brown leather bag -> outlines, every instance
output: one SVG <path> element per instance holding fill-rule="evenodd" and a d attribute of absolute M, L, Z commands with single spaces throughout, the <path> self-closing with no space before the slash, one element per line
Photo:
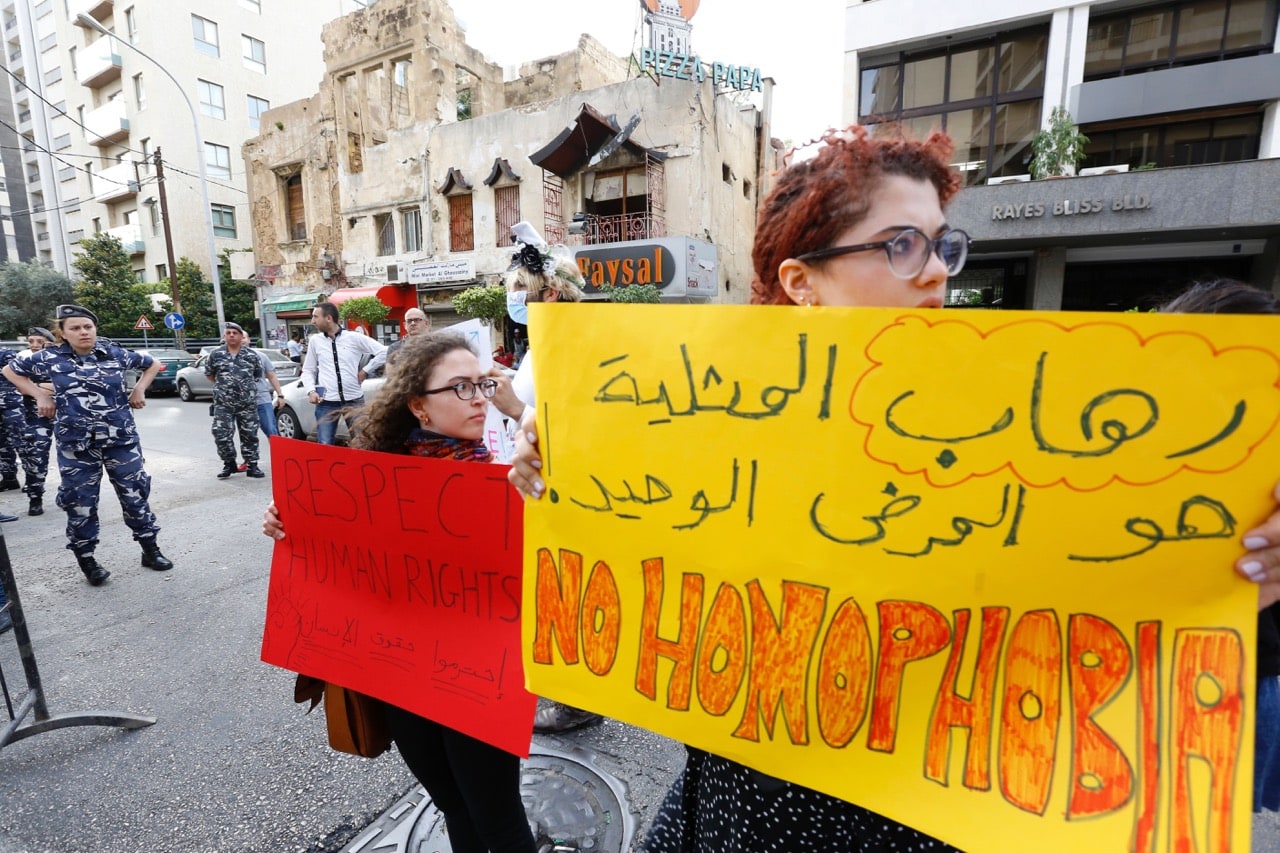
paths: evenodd
<path fill-rule="evenodd" d="M 323 698 L 330 745 L 335 750 L 363 757 L 377 757 L 390 748 L 391 740 L 384 704 L 379 700 L 330 682 L 299 674 L 295 683 L 294 700 L 298 703 L 310 701 L 309 714 Z"/>

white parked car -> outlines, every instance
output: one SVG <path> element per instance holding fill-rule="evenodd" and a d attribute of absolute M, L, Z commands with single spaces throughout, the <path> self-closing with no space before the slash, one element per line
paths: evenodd
<path fill-rule="evenodd" d="M 285 405 L 277 410 L 277 427 L 279 435 L 287 438 L 314 439 L 317 433 L 317 424 L 314 404 L 309 402 L 308 395 L 314 386 L 303 376 L 288 382 L 281 381 L 284 391 Z M 379 376 L 366 379 L 361 386 L 366 403 L 370 401 L 384 382 L 384 378 Z M 345 442 L 349 433 L 344 419 L 339 418 L 337 436 L 340 441 Z"/>
<path fill-rule="evenodd" d="M 209 353 L 203 350 L 201 354 L 194 363 L 177 371 L 176 382 L 176 390 L 181 400 L 191 402 L 199 398 L 212 398 L 213 384 L 205 375 L 204 368 Z M 254 348 L 256 352 L 264 354 L 271 360 L 279 382 L 284 386 L 299 376 L 301 371 L 300 365 L 292 361 L 277 350 Z M 204 350 L 212 351 L 215 347 L 208 347 Z"/>

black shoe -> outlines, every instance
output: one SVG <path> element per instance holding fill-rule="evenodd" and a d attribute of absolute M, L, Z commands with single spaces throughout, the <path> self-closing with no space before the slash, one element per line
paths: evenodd
<path fill-rule="evenodd" d="M 16 476 L 11 476 L 0 479 L 0 492 L 12 490 L 17 490 L 22 488 L 20 483 Z"/>
<path fill-rule="evenodd" d="M 13 625 L 11 614 L 7 610 L 0 613 L 0 635 L 11 629 Z"/>
<path fill-rule="evenodd" d="M 30 497 L 28 513 L 29 516 L 38 516 L 43 514 L 42 496 Z"/>
<path fill-rule="evenodd" d="M 18 516 L 0 513 L 0 523 L 11 522 L 18 520 Z"/>
<path fill-rule="evenodd" d="M 161 553 L 155 539 L 145 539 L 139 541 L 142 549 L 141 565 L 157 571 L 166 571 L 173 568 L 174 563 Z"/>
<path fill-rule="evenodd" d="M 237 466 L 233 463 L 225 463 L 222 471 L 216 475 L 218 479 L 227 479 L 237 472 Z"/>
<path fill-rule="evenodd" d="M 77 556 L 77 561 L 81 570 L 85 575 L 91 586 L 100 586 L 109 578 L 110 572 L 100 565 L 92 555 L 87 555 L 83 556 Z"/>
<path fill-rule="evenodd" d="M 553 733 L 566 732 L 583 727 L 600 723 L 603 719 L 602 715 L 552 701 L 543 699 L 535 713 L 534 731 L 540 733 Z"/>
<path fill-rule="evenodd" d="M 247 466 L 246 476 L 250 478 L 263 478 L 267 475 L 255 464 Z"/>

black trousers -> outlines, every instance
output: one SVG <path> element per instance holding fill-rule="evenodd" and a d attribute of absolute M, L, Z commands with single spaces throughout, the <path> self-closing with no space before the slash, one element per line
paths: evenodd
<path fill-rule="evenodd" d="M 520 795 L 520 759 L 516 756 L 442 725 L 396 707 L 387 706 L 387 715 L 392 736 L 406 764 L 444 815 L 453 853 L 536 853 L 535 843 Z"/>

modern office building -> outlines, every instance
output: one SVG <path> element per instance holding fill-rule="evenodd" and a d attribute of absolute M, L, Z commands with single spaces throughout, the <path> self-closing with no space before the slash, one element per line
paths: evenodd
<path fill-rule="evenodd" d="M 918 134 L 942 127 L 956 140 L 955 164 L 968 185 L 953 204 L 948 219 L 976 238 L 968 268 L 952 282 L 951 302 L 1013 308 L 1115 310 L 1146 306 L 1194 279 L 1230 275 L 1280 292 L 1280 55 L 1277 51 L 1277 0 L 1183 0 L 1067 3 L 1062 0 L 994 0 L 961 4 L 944 0 L 847 0 L 844 119 L 868 125 L 898 120 Z M 1076 177 L 1030 181 L 1032 140 L 1056 106 L 1065 107 L 1090 141 Z"/>
<path fill-rule="evenodd" d="M 200 190 L 198 157 L 204 157 L 216 251 L 250 247 L 245 180 L 237 152 L 244 140 L 258 134 L 260 116 L 273 104 L 288 102 L 314 89 L 324 69 L 319 40 L 322 23 L 366 3 L 353 0 L 318 0 L 304 4 L 259 0 L 0 0 L 8 88 L 14 107 L 19 141 L 24 199 L 11 214 L 16 225 L 27 223 L 34 238 L 34 258 L 71 275 L 76 243 L 85 235 L 103 231 L 115 234 L 130 253 L 139 280 L 156 281 L 169 275 L 154 158 L 161 151 L 175 258 L 188 257 L 208 272 L 209 257 L 206 219 Z M 204 146 L 199 153 L 184 92 L 197 115 Z M 115 35 L 106 37 L 79 16 L 88 16 Z"/>

